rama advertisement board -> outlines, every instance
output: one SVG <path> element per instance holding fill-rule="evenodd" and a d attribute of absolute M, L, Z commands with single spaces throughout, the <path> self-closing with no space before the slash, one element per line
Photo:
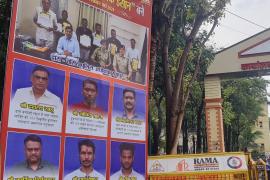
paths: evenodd
<path fill-rule="evenodd" d="M 228 153 L 224 154 L 205 154 L 194 156 L 167 156 L 149 157 L 148 162 L 148 174 L 150 175 L 163 174 L 161 175 L 168 174 L 194 173 L 218 172 L 233 172 L 246 171 L 248 170 L 247 165 L 246 159 L 244 154 L 237 153 Z"/>
<path fill-rule="evenodd" d="M 67 180 L 82 179 L 115 180 L 127 178 L 141 180 L 146 179 L 147 167 L 147 150 L 148 74 L 149 61 L 152 1 L 146 0 L 13 0 L 13 6 L 9 42 L 5 83 L 4 104 L 2 115 L 1 146 L 1 179 L 8 180 L 22 179 Z"/>

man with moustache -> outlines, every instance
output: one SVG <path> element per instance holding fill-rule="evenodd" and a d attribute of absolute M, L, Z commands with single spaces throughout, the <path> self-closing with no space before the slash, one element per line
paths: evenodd
<path fill-rule="evenodd" d="M 65 29 L 65 36 L 61 37 L 58 42 L 57 49 L 57 53 L 62 55 L 75 57 L 78 58 L 80 57 L 80 49 L 79 44 L 77 39 L 72 37 L 73 35 L 73 30 L 72 26 L 67 26 Z"/>
<path fill-rule="evenodd" d="M 136 92 L 134 90 L 130 89 L 124 89 L 123 92 L 123 97 L 124 111 L 122 117 L 124 119 L 128 119 L 132 120 L 137 119 L 140 117 L 136 114 L 135 110 L 136 102 Z"/>
<path fill-rule="evenodd" d="M 83 178 L 87 178 L 91 179 L 91 178 L 99 180 L 105 180 L 105 177 L 100 173 L 94 169 L 93 165 L 95 158 L 95 152 L 96 148 L 94 143 L 90 140 L 89 139 L 85 139 L 80 141 L 79 140 L 78 146 L 79 152 L 79 156 L 81 167 L 65 176 L 64 180 L 72 180 L 76 177 L 78 179 Z"/>
<path fill-rule="evenodd" d="M 42 111 L 43 114 L 48 114 L 58 116 L 55 117 L 57 128 L 61 128 L 62 112 L 62 103 L 60 98 L 48 90 L 49 80 L 50 74 L 49 70 L 45 66 L 38 65 L 33 68 L 30 79 L 33 86 L 17 89 L 12 100 L 10 107 L 11 108 L 9 118 L 9 124 L 8 122 L 9 127 L 22 128 L 29 129 L 29 124 L 24 123 L 22 118 L 16 116 L 16 111 L 29 111 L 29 115 L 27 119 L 29 121 L 35 121 L 35 123 L 39 123 L 40 122 L 36 119 L 41 117 L 36 114 L 31 113 L 34 111 L 39 111 L 38 109 L 34 110 L 25 108 L 21 105 L 24 104 L 34 106 L 39 106 L 48 108 L 54 111 L 46 112 Z M 32 124 L 33 126 L 37 127 L 39 124 Z"/>
<path fill-rule="evenodd" d="M 12 176 L 15 178 L 20 178 L 26 176 L 30 178 L 41 177 L 45 177 L 58 179 L 58 172 L 57 168 L 48 162 L 43 160 L 42 159 L 42 141 L 40 137 L 36 135 L 32 134 L 33 135 L 28 135 L 24 140 L 24 148 L 25 156 L 26 160 L 25 161 L 18 164 L 13 167 L 6 173 L 5 178 L 6 179 L 7 179 Z"/>
<path fill-rule="evenodd" d="M 120 157 L 121 169 L 113 174 L 110 178 L 110 180 L 145 180 L 144 176 L 140 174 L 133 169 L 134 156 L 135 148 L 133 144 L 129 143 L 121 143 L 119 147 L 120 151 Z"/>

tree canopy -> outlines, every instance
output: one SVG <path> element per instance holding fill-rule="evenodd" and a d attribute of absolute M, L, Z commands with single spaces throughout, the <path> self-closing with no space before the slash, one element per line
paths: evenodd
<path fill-rule="evenodd" d="M 176 153 L 183 121 L 184 119 L 186 107 L 193 86 L 198 76 L 206 72 L 201 69 L 206 68 L 209 63 L 208 59 L 212 59 L 206 56 L 207 52 L 205 44 L 213 32 L 218 23 L 219 19 L 223 16 L 224 9 L 229 0 L 175 0 L 164 1 L 160 0 L 153 0 L 153 7 L 152 43 L 151 52 L 150 90 L 155 97 L 156 93 L 160 96 L 160 92 L 165 99 L 166 110 L 165 111 L 166 133 L 166 149 L 167 153 L 172 154 Z M 203 25 L 207 25 L 211 26 L 210 31 L 203 30 Z M 158 81 L 154 81 L 154 77 L 157 77 Z M 156 88 L 161 84 L 162 84 L 161 88 Z"/>
<path fill-rule="evenodd" d="M 262 108 L 267 102 L 267 93 L 266 88 L 268 81 L 262 78 L 258 77 L 256 78 L 250 78 L 230 80 L 226 80 L 222 82 L 222 96 L 224 100 L 223 105 L 224 109 L 223 110 L 224 117 L 225 143 L 226 151 L 237 151 L 242 150 L 246 148 L 251 148 L 255 150 L 256 146 L 255 142 L 256 138 L 260 137 L 261 133 L 257 131 L 254 131 L 255 123 L 259 116 L 266 115 L 262 113 Z"/>

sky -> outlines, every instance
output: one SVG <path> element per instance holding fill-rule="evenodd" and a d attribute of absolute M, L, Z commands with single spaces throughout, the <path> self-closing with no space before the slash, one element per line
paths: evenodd
<path fill-rule="evenodd" d="M 215 30 L 215 32 L 208 43 L 214 45 L 215 49 L 225 48 L 230 46 L 247 38 L 266 29 L 264 28 L 270 28 L 270 19 L 269 21 L 270 13 L 270 0 L 231 0 L 231 3 L 225 8 L 229 11 L 253 22 L 261 26 L 266 27 L 262 28 L 255 25 L 239 18 L 227 12 L 225 13 L 225 17 L 221 19 L 220 24 Z M 268 116 L 270 116 L 270 106 L 268 106 Z M 264 78 L 270 80 L 270 76 L 264 76 Z M 270 94 L 270 86 L 268 86 L 267 90 Z M 268 96 L 268 102 L 270 99 Z"/>
<path fill-rule="evenodd" d="M 210 42 L 211 44 L 214 43 L 216 48 L 225 48 L 247 38 L 264 30 L 264 28 L 259 27 L 241 19 L 227 12 L 226 11 L 225 17 L 221 19 L 220 24 L 215 30 L 215 34 L 211 37 Z M 270 13 L 270 0 L 231 0 L 231 3 L 225 9 L 240 16 L 262 26 L 266 28 L 270 28 L 270 19 L 269 21 Z"/>

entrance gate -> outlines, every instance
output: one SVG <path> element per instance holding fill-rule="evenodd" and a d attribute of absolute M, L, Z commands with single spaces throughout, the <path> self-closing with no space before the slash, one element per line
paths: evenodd
<path fill-rule="evenodd" d="M 254 76 L 263 75 L 267 74 L 270 68 L 270 29 L 266 30 L 240 42 L 217 53 L 213 62 L 208 69 L 207 75 L 205 79 L 205 100 L 206 106 L 205 105 L 206 118 L 207 134 L 208 152 L 225 152 L 224 140 L 223 125 L 222 109 L 221 86 L 221 80 L 225 78 Z"/>

